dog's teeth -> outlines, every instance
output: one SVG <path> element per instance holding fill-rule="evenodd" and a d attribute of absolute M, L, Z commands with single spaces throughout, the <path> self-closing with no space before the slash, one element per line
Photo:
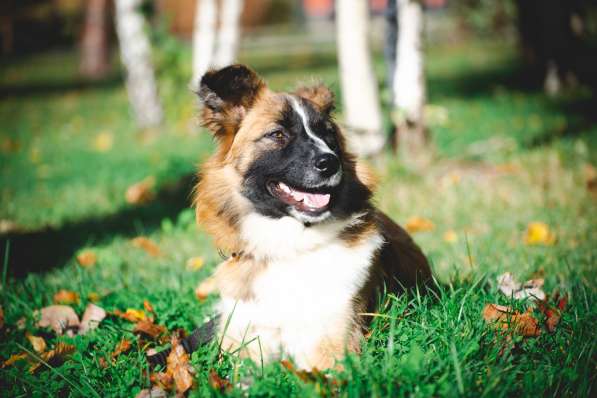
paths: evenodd
<path fill-rule="evenodd" d="M 289 187 L 285 184 L 281 182 L 278 185 L 280 189 L 286 193 L 291 193 L 291 191 Z"/>

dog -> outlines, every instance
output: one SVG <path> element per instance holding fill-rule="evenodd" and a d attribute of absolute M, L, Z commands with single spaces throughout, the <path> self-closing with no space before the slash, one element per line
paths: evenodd
<path fill-rule="evenodd" d="M 216 308 L 220 316 L 217 331 L 222 348 L 253 360 L 266 362 L 290 355 L 299 369 L 333 368 L 349 352 L 358 353 L 370 319 L 383 292 L 398 293 L 431 279 L 431 271 L 426 257 L 405 231 L 372 205 L 371 198 L 375 183 L 371 173 L 348 151 L 345 138 L 333 118 L 334 99 L 330 90 L 322 84 L 298 88 L 294 93 L 273 92 L 254 71 L 244 65 L 232 65 L 219 70 L 209 71 L 201 79 L 198 94 L 202 107 L 203 124 L 215 137 L 217 149 L 200 169 L 194 200 L 197 220 L 213 238 L 218 250 L 231 254 L 198 289 L 196 294 L 203 296 L 215 291 L 221 296 Z"/>

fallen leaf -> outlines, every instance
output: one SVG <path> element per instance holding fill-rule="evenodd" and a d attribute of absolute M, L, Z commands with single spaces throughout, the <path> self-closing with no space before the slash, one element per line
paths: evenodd
<path fill-rule="evenodd" d="M 444 241 L 450 243 L 455 243 L 458 241 L 458 237 L 457 233 L 453 230 L 449 230 L 445 232 L 443 236 Z"/>
<path fill-rule="evenodd" d="M 135 238 L 131 241 L 133 245 L 138 248 L 142 249 L 152 256 L 155 257 L 159 256 L 161 253 L 160 249 L 155 242 L 146 237 L 140 236 Z"/>
<path fill-rule="evenodd" d="M 171 351 L 167 358 L 167 372 L 171 374 L 174 380 L 177 393 L 183 393 L 192 387 L 193 378 L 190 372 L 189 356 L 186 352 L 176 336 L 172 336 Z"/>
<path fill-rule="evenodd" d="M 550 229 L 548 225 L 542 222 L 532 222 L 528 224 L 526 232 L 524 239 L 524 243 L 528 245 L 543 245 L 550 246 L 554 244 L 556 240 L 556 236 Z"/>
<path fill-rule="evenodd" d="M 114 138 L 112 133 L 108 131 L 104 131 L 96 135 L 93 142 L 93 147 L 96 151 L 101 152 L 105 152 L 109 151 L 112 147 L 114 142 Z"/>
<path fill-rule="evenodd" d="M 99 324 L 107 315 L 106 311 L 102 308 L 92 303 L 89 303 L 86 308 L 84 313 L 82 317 L 81 323 L 79 327 L 79 334 L 84 335 L 90 330 L 96 328 Z"/>
<path fill-rule="evenodd" d="M 541 332 L 536 319 L 532 316 L 531 309 L 522 314 L 508 307 L 495 304 L 487 304 L 483 310 L 483 317 L 486 322 L 495 324 L 493 325 L 504 330 L 511 330 L 523 336 L 528 337 L 538 336 Z"/>
<path fill-rule="evenodd" d="M 155 311 L 153 307 L 149 301 L 148 300 L 144 300 L 143 304 L 146 311 L 155 315 Z"/>
<path fill-rule="evenodd" d="M 433 230 L 435 227 L 433 223 L 429 220 L 425 218 L 415 216 L 410 218 L 405 225 L 406 230 L 411 233 L 424 232 Z"/>
<path fill-rule="evenodd" d="M 544 282 L 544 278 L 537 278 L 529 280 L 522 284 L 519 283 L 509 271 L 497 277 L 497 281 L 499 289 L 503 294 L 510 298 L 513 298 L 517 300 L 521 300 L 530 298 L 537 301 L 545 300 L 546 296 L 542 288 Z"/>
<path fill-rule="evenodd" d="M 554 298 L 555 305 L 550 304 L 546 299 L 538 303 L 538 308 L 546 317 L 545 321 L 545 325 L 548 331 L 551 333 L 555 332 L 555 330 L 561 319 L 561 315 L 565 308 L 567 304 L 568 296 L 567 294 L 560 298 L 558 293 Z"/>
<path fill-rule="evenodd" d="M 557 300 L 557 307 L 558 307 L 560 311 L 562 311 L 566 308 L 568 301 L 568 294 L 565 294 L 565 295 Z"/>
<path fill-rule="evenodd" d="M 111 355 L 113 361 L 119 356 L 124 353 L 128 352 L 131 348 L 131 343 L 128 339 L 122 338 L 115 348 Z"/>
<path fill-rule="evenodd" d="M 144 389 L 139 392 L 135 397 L 136 398 L 167 398 L 167 394 L 166 391 L 159 387 L 155 386 L 150 389 Z"/>
<path fill-rule="evenodd" d="M 166 326 L 158 325 L 149 320 L 143 320 L 138 322 L 133 330 L 134 333 L 140 333 L 152 339 L 155 339 L 167 331 Z"/>
<path fill-rule="evenodd" d="M 142 310 L 128 308 L 124 313 L 117 309 L 113 311 L 113 315 L 117 316 L 128 321 L 135 323 L 146 319 L 147 318 L 145 312 Z"/>
<path fill-rule="evenodd" d="M 232 388 L 232 384 L 227 380 L 223 378 L 221 378 L 215 369 L 211 369 L 209 373 L 209 383 L 212 388 L 216 390 L 221 392 L 228 391 Z"/>
<path fill-rule="evenodd" d="M 101 297 L 99 293 L 95 292 L 90 292 L 87 297 L 88 300 L 92 302 L 96 302 L 100 301 Z"/>
<path fill-rule="evenodd" d="M 162 388 L 166 390 L 171 390 L 173 387 L 174 382 L 173 377 L 170 373 L 166 372 L 155 372 L 157 373 L 152 373 L 150 376 L 150 381 L 152 384 L 156 384 L 161 388 Z"/>
<path fill-rule="evenodd" d="M 28 356 L 28 354 L 24 352 L 20 352 L 22 353 L 15 354 L 10 356 L 7 360 L 3 362 L 1 368 L 4 368 L 12 365 L 18 361 L 26 359 Z"/>
<path fill-rule="evenodd" d="M 78 316 L 70 306 L 64 305 L 53 305 L 42 308 L 39 321 L 38 321 L 37 326 L 42 328 L 51 327 L 57 335 L 61 335 L 66 332 L 69 335 L 74 335 L 73 331 L 77 331 L 80 324 Z"/>
<path fill-rule="evenodd" d="M 96 264 L 97 260 L 97 256 L 96 255 L 93 251 L 89 250 L 85 250 L 78 254 L 76 258 L 80 266 L 85 267 L 90 267 Z"/>
<path fill-rule="evenodd" d="M 56 367 L 61 365 L 75 350 L 75 346 L 61 342 L 58 342 L 54 349 L 41 353 L 40 356 L 41 360 L 42 360 L 52 367 Z M 29 369 L 29 372 L 33 374 L 40 369 L 43 365 L 43 363 L 35 358 L 34 358 L 37 362 L 32 365 Z"/>
<path fill-rule="evenodd" d="M 204 259 L 201 257 L 192 257 L 187 260 L 186 265 L 186 269 L 191 271 L 195 271 L 200 269 L 203 267 L 204 263 Z"/>
<path fill-rule="evenodd" d="M 125 196 L 126 201 L 130 204 L 137 205 L 145 204 L 149 202 L 154 199 L 155 195 L 153 190 L 155 183 L 155 177 L 148 177 L 143 180 L 132 185 L 128 187 L 126 191 Z"/>
<path fill-rule="evenodd" d="M 61 290 L 54 294 L 53 299 L 54 303 L 57 304 L 75 304 L 79 302 L 79 297 L 78 293 L 71 291 L 63 289 L 61 289 Z"/>
<path fill-rule="evenodd" d="M 29 333 L 27 333 L 26 336 L 33 348 L 35 352 L 40 353 L 46 351 L 47 346 L 45 340 L 41 337 L 36 336 L 32 335 Z"/>
<path fill-rule="evenodd" d="M 100 357 L 99 360 L 99 365 L 102 369 L 106 369 L 108 367 L 108 363 L 104 357 Z"/>

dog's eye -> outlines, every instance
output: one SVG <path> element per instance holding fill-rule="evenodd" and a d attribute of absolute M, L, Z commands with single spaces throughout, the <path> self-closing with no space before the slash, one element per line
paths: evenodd
<path fill-rule="evenodd" d="M 266 134 L 266 137 L 276 140 L 280 141 L 285 139 L 285 135 L 283 131 L 280 130 L 276 130 Z"/>

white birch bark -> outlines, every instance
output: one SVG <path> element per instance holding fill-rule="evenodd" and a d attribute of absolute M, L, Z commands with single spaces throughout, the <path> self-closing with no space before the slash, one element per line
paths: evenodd
<path fill-rule="evenodd" d="M 424 120 L 423 114 L 426 95 L 424 72 L 424 58 L 422 38 L 423 32 L 423 11 L 421 3 L 416 0 L 397 0 L 398 11 L 397 15 L 398 21 L 397 59 L 393 91 L 394 105 L 397 111 L 397 135 L 399 146 L 407 145 L 407 150 L 417 151 L 425 142 Z"/>
<path fill-rule="evenodd" d="M 191 84 L 192 89 L 197 90 L 200 79 L 210 67 L 213 63 L 213 59 L 216 35 L 217 13 L 215 0 L 196 0 L 196 6 L 193 33 L 193 38 L 192 42 L 193 50 L 193 74 Z"/>
<path fill-rule="evenodd" d="M 368 1 L 336 0 L 336 16 L 337 38 L 344 116 L 349 133 L 349 143 L 352 149 L 360 155 L 367 156 L 375 154 L 383 148 L 385 139 L 382 129 L 382 119 L 377 84 L 373 69 L 368 38 L 368 24 L 369 14 Z"/>
<path fill-rule="evenodd" d="M 220 11 L 220 28 L 218 34 L 218 41 L 213 63 L 216 68 L 224 67 L 231 64 L 236 60 L 238 51 L 240 36 L 240 19 L 244 5 L 244 0 L 222 0 Z"/>
<path fill-rule="evenodd" d="M 151 49 L 149 40 L 144 28 L 144 20 L 139 8 L 141 0 L 116 0 L 116 25 L 120 48 L 121 59 L 126 71 L 126 85 L 129 98 L 137 124 L 141 128 L 155 127 L 160 124 L 163 118 L 163 111 L 158 96 L 157 87 L 151 57 Z"/>

